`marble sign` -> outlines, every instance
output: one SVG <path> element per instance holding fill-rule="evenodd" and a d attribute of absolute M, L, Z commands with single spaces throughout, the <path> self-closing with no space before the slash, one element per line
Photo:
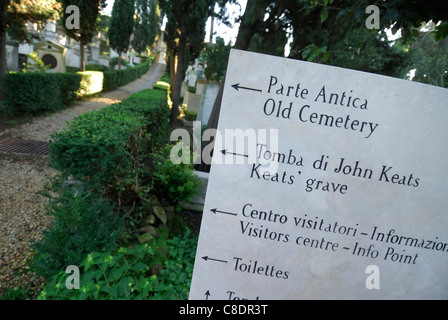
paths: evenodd
<path fill-rule="evenodd" d="M 367 73 L 232 49 L 227 73 L 191 288 L 189 299 L 448 299 L 448 187 L 448 147 L 448 89 Z"/>

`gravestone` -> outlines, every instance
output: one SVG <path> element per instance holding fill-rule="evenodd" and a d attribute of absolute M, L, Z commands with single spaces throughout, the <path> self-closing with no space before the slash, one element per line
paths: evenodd
<path fill-rule="evenodd" d="M 236 50 L 231 50 L 206 197 L 189 299 L 448 299 L 448 201 L 446 184 L 448 180 L 447 154 L 448 90 L 418 83 L 351 70 Z"/>
<path fill-rule="evenodd" d="M 185 95 L 182 103 L 186 105 L 188 110 L 191 111 L 199 111 L 201 98 L 202 96 L 201 94 L 193 93 L 188 91 L 184 93 L 186 94 Z"/>

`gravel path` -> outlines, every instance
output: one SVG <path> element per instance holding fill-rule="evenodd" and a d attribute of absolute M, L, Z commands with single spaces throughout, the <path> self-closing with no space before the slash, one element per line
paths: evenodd
<path fill-rule="evenodd" d="M 41 156 L 9 154 L 0 152 L 0 296 L 9 289 L 15 289 L 21 287 L 30 290 L 32 298 L 36 297 L 40 290 L 39 288 L 43 283 L 43 279 L 38 278 L 30 272 L 27 263 L 32 256 L 30 245 L 41 238 L 43 230 L 47 229 L 51 223 L 51 217 L 46 214 L 45 206 L 47 199 L 39 194 L 50 177 L 57 173 L 48 166 L 48 157 Z M 166 65 L 157 63 L 150 67 L 149 72 L 133 82 L 116 90 L 101 94 L 97 97 L 78 102 L 74 106 L 48 116 L 39 116 L 28 122 L 15 127 L 0 131 L 0 137 L 23 138 L 44 141 L 49 141 L 52 132 L 61 130 L 67 122 L 83 112 L 100 109 L 108 105 L 122 101 L 134 92 L 149 88 L 163 75 Z"/>

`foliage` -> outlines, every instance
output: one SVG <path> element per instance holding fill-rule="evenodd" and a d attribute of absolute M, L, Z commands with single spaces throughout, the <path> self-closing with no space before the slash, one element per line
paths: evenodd
<path fill-rule="evenodd" d="M 86 254 L 95 251 L 107 251 L 115 249 L 119 239 L 122 235 L 124 226 L 124 219 L 116 214 L 112 205 L 106 200 L 98 197 L 80 184 L 63 184 L 60 180 L 53 183 L 51 191 L 56 196 L 48 194 L 50 201 L 47 213 L 55 218 L 49 230 L 45 231 L 43 239 L 32 246 L 37 252 L 33 259 L 33 267 L 39 275 L 49 277 L 69 265 L 78 265 Z"/>
<path fill-rule="evenodd" d="M 412 80 L 433 85 L 444 87 L 448 87 L 448 40 L 444 40 L 437 43 L 433 33 L 429 32 L 422 32 L 419 37 L 412 46 L 410 46 L 408 54 L 406 57 L 407 66 L 403 71 L 404 78 L 412 69 L 414 73 Z"/>
<path fill-rule="evenodd" d="M 5 75 L 6 73 L 6 33 L 7 31 L 10 37 L 21 42 L 26 41 L 31 42 L 31 36 L 27 30 L 25 24 L 29 21 L 38 24 L 40 27 L 46 21 L 50 19 L 57 19 L 60 5 L 56 0 L 2 0 L 0 3 L 0 76 Z"/>
<path fill-rule="evenodd" d="M 114 57 L 109 60 L 109 67 L 112 69 L 114 69 L 117 64 L 118 66 L 119 60 L 119 58 L 118 57 Z M 122 67 L 123 66 L 128 67 L 128 63 L 127 62 L 124 58 L 120 58 Z"/>
<path fill-rule="evenodd" d="M 158 81 L 153 87 L 153 89 L 156 89 L 168 91 L 170 87 L 169 83 L 162 81 Z"/>
<path fill-rule="evenodd" d="M 193 110 L 185 110 L 183 111 L 185 115 L 185 120 L 189 121 L 193 121 L 196 120 L 198 113 L 197 111 Z"/>
<path fill-rule="evenodd" d="M 57 79 L 60 90 L 60 98 L 62 101 L 62 107 L 67 106 L 71 104 L 80 97 L 80 92 L 81 84 L 83 81 L 83 75 L 80 73 L 72 74 L 74 73 L 56 73 L 52 75 Z"/>
<path fill-rule="evenodd" d="M 155 275 L 151 275 L 150 270 L 151 259 L 154 254 L 153 248 L 147 244 L 141 245 L 137 244 L 132 248 L 121 247 L 116 253 L 112 254 L 109 252 L 91 252 L 80 264 L 80 289 L 67 289 L 65 283 L 68 275 L 62 271 L 53 276 L 38 297 L 38 300 L 100 300 L 133 299 L 138 300 L 147 299 L 149 295 L 158 290 L 162 290 L 165 286 L 159 284 Z"/>
<path fill-rule="evenodd" d="M 168 120 L 167 122 L 168 111 L 165 91 L 149 89 L 132 95 L 123 102 L 92 112 L 82 114 L 68 124 L 68 128 L 53 135 L 50 147 L 51 152 L 50 165 L 66 176 L 72 176 L 76 179 L 87 183 L 97 190 L 103 192 L 116 203 L 131 203 L 145 196 L 151 190 L 151 183 L 152 165 L 150 160 L 153 152 L 166 142 Z"/>
<path fill-rule="evenodd" d="M 86 71 L 82 72 L 78 72 L 78 74 L 80 74 L 82 79 L 80 83 L 79 96 L 90 95 L 101 92 L 103 88 L 102 89 L 103 83 L 103 73 L 99 71 Z"/>
<path fill-rule="evenodd" d="M 168 284 L 168 288 L 162 296 L 160 293 L 156 294 L 156 298 L 160 298 L 174 300 L 184 300 L 188 299 L 194 264 L 198 238 L 190 233 L 188 228 L 184 234 L 168 240 L 168 257 L 164 264 L 164 266 L 159 275 L 159 280 L 164 283 Z"/>
<path fill-rule="evenodd" d="M 122 103 L 110 106 L 110 110 L 123 111 L 127 111 L 132 114 L 139 113 L 144 117 L 146 128 L 149 133 L 148 138 L 146 142 L 150 151 L 158 151 L 156 150 L 167 143 L 168 123 L 167 119 L 169 110 L 167 106 L 167 91 L 146 89 L 135 93 L 130 96 L 125 100 Z"/>
<path fill-rule="evenodd" d="M 82 0 L 62 0 L 62 21 L 65 22 L 72 14 L 69 9 L 67 14 L 66 8 L 69 6 L 74 5 L 79 8 L 79 28 L 67 28 L 66 23 L 63 23 L 64 30 L 67 35 L 80 43 L 80 61 L 81 71 L 85 71 L 84 50 L 84 46 L 91 42 L 99 26 L 97 20 L 99 17 L 100 11 L 102 6 L 105 6 L 105 0 L 92 0 L 88 1 Z"/>
<path fill-rule="evenodd" d="M 148 71 L 149 67 L 153 60 L 151 59 L 144 63 L 124 70 L 111 70 L 100 72 L 90 71 L 74 73 L 9 73 L 5 75 L 3 80 L 4 86 L 5 104 L 7 107 L 6 112 L 12 115 L 23 114 L 38 114 L 49 111 L 57 111 L 83 96 L 93 94 L 103 90 L 107 91 L 126 84 L 140 77 Z"/>
<path fill-rule="evenodd" d="M 102 72 L 104 73 L 103 90 L 105 91 L 109 91 L 126 84 L 131 82 L 136 79 L 140 77 L 148 71 L 151 64 L 153 60 L 148 60 L 148 61 L 133 67 L 120 70 L 110 70 Z"/>
<path fill-rule="evenodd" d="M 146 198 L 151 190 L 175 205 L 181 200 L 190 198 L 195 195 L 199 181 L 192 174 L 192 167 L 184 164 L 175 166 L 169 159 L 169 146 L 164 147 L 167 139 L 168 122 L 167 93 L 163 90 L 152 90 L 148 89 L 134 94 L 122 102 L 102 109 L 98 111 L 82 114 L 68 124 L 68 128 L 57 133 L 52 136 L 50 165 L 66 176 L 72 175 L 74 179 L 87 183 L 97 190 L 103 192 L 107 197 L 115 202 L 125 204 L 135 202 L 139 204 L 141 199 Z"/>
<path fill-rule="evenodd" d="M 41 73 L 7 73 L 4 79 L 4 87 L 5 103 L 7 107 L 6 112 L 13 115 L 22 114 L 37 114 L 46 111 L 54 111 L 59 110 L 62 106 L 60 83 L 57 81 L 61 79 L 53 74 Z"/>
<path fill-rule="evenodd" d="M 160 9 L 159 11 L 157 0 L 136 0 L 136 8 L 137 14 L 136 18 L 134 22 L 134 37 L 132 41 L 132 45 L 135 51 L 141 53 L 145 51 L 149 47 L 153 44 L 157 36 L 160 32 Z"/>
<path fill-rule="evenodd" d="M 392 76 L 398 76 L 401 68 L 404 62 L 405 53 L 403 49 L 397 46 L 393 46 L 384 33 L 373 33 L 365 28 L 356 28 L 347 32 L 344 37 L 332 47 L 332 52 L 328 51 L 328 57 L 327 64 L 346 68 Z"/>
<path fill-rule="evenodd" d="M 86 66 L 86 71 L 102 71 L 100 72 L 108 71 L 109 69 L 108 67 L 100 64 L 89 64 L 87 65 Z M 75 73 L 80 71 L 80 68 L 77 67 L 67 66 L 66 67 L 67 72 Z"/>
<path fill-rule="evenodd" d="M 44 62 L 38 57 L 37 53 L 33 51 L 27 56 L 31 59 L 32 63 L 28 62 L 24 67 L 21 71 L 25 73 L 28 72 L 45 72 L 49 70 L 50 66 L 44 64 Z"/>
<path fill-rule="evenodd" d="M 0 296 L 0 300 L 27 300 L 28 296 L 29 298 L 30 293 L 27 289 L 23 288 L 18 288 L 16 289 L 9 289 L 7 290 Z"/>
<path fill-rule="evenodd" d="M 207 66 L 204 71 L 205 76 L 208 80 L 215 81 L 219 81 L 223 78 L 227 68 L 227 63 L 230 52 L 231 47 L 230 43 L 227 45 L 225 45 L 224 39 L 220 37 L 216 37 L 216 44 L 208 45 L 203 52 L 203 57 L 207 62 Z"/>
<path fill-rule="evenodd" d="M 140 300 L 154 299 L 159 300 L 178 299 L 188 299 L 197 242 L 197 237 L 192 235 L 188 230 L 184 234 L 170 239 L 163 236 L 147 244 L 137 244 L 131 247 L 122 247 L 113 253 L 109 252 L 91 252 L 80 264 L 80 289 L 66 289 L 66 282 L 68 275 L 61 271 L 51 277 L 39 295 L 38 300 L 111 300 L 119 299 Z M 164 257 L 162 262 L 163 268 L 158 276 L 152 271 L 151 267 L 156 266 L 159 262 L 157 258 L 160 254 Z M 169 255 L 163 254 L 163 250 L 167 251 Z"/>
<path fill-rule="evenodd" d="M 160 155 L 155 155 L 154 160 L 154 175 L 153 182 L 155 193 L 160 196 L 166 198 L 175 205 L 178 211 L 181 209 L 179 203 L 183 200 L 187 201 L 190 200 L 197 195 L 197 190 L 201 182 L 193 174 L 193 165 L 181 163 L 175 164 L 169 159 L 170 151 L 172 146 L 168 145 L 161 151 Z"/>
<path fill-rule="evenodd" d="M 181 0 L 167 1 L 169 0 L 161 0 L 160 5 L 167 18 L 165 30 L 165 40 L 170 53 L 172 96 L 173 107 L 170 114 L 170 122 L 173 126 L 175 120 L 179 117 L 179 111 L 182 80 L 185 74 L 186 66 L 198 56 L 204 45 L 205 29 L 205 24 L 207 19 L 210 15 L 215 2 L 211 0 L 197 0 L 193 1 Z M 177 62 L 177 67 L 174 67 Z"/>
<path fill-rule="evenodd" d="M 103 72 L 108 70 L 110 69 L 106 66 L 99 64 L 89 64 L 87 65 L 86 66 L 86 71 L 99 71 Z"/>
<path fill-rule="evenodd" d="M 70 17 L 72 13 L 70 11 L 66 12 L 66 8 L 71 5 L 76 5 L 79 9 L 80 16 L 79 18 L 80 24 L 80 28 L 74 28 L 68 29 L 65 23 L 63 23 L 64 29 L 66 34 L 77 41 L 81 42 L 85 44 L 89 43 L 95 35 L 98 26 L 97 23 L 97 19 L 99 18 L 101 7 L 105 5 L 105 0 L 93 0 L 89 1 L 77 0 L 61 0 L 62 4 L 62 21 L 64 22 Z"/>
<path fill-rule="evenodd" d="M 125 196 L 123 192 L 127 191 L 139 194 L 138 184 L 141 177 L 139 164 L 145 156 L 144 142 L 147 135 L 144 118 L 141 114 L 118 110 L 114 112 L 106 108 L 96 112 L 91 112 L 82 114 L 69 123 L 69 128 L 53 135 L 50 147 L 52 156 L 50 162 L 52 167 L 62 172 L 67 176 L 72 174 L 74 178 L 90 184 L 96 189 L 104 191 L 114 200 L 119 200 Z"/>
<path fill-rule="evenodd" d="M 134 19 L 133 20 L 134 12 L 134 1 L 124 0 L 115 0 L 113 7 L 112 14 L 110 21 L 108 33 L 109 43 L 112 49 L 113 48 L 121 57 L 121 53 L 127 51 L 130 44 L 130 38 L 133 31 Z M 121 60 L 118 61 L 119 69 L 121 69 Z"/>

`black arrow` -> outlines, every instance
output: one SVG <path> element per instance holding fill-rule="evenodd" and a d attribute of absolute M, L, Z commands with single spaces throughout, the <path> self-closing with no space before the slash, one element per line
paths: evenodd
<path fill-rule="evenodd" d="M 206 299 L 207 301 L 210 295 L 210 293 L 208 289 L 206 293 L 205 292 Z"/>
<path fill-rule="evenodd" d="M 239 89 L 249 90 L 253 91 L 262 92 L 262 90 L 261 89 L 257 89 L 246 87 L 240 86 L 240 83 L 238 83 L 231 86 L 236 90 L 239 91 Z"/>
<path fill-rule="evenodd" d="M 201 257 L 206 261 L 210 260 L 220 262 L 227 263 L 227 261 L 213 258 L 207 257 L 209 256 L 203 256 L 205 257 Z"/>
<path fill-rule="evenodd" d="M 213 208 L 215 209 L 211 209 L 210 211 L 216 214 L 217 212 L 230 215 L 235 215 L 236 217 L 237 213 L 228 212 L 219 210 L 216 209 L 218 208 Z"/>
<path fill-rule="evenodd" d="M 240 156 L 246 157 L 248 158 L 249 156 L 248 155 L 236 153 L 227 151 L 226 149 L 220 151 L 225 155 L 228 153 L 229 154 Z"/>

